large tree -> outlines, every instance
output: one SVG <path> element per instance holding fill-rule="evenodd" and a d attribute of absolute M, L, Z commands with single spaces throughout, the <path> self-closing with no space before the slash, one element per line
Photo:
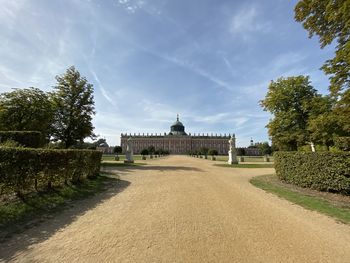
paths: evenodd
<path fill-rule="evenodd" d="M 310 84 L 309 77 L 301 76 L 296 77 L 280 78 L 276 81 L 271 81 L 267 94 L 264 100 L 261 101 L 261 106 L 272 114 L 273 118 L 267 125 L 269 136 L 271 137 L 273 145 L 282 150 L 297 150 L 298 146 L 306 144 L 310 139 L 310 135 L 307 129 L 308 121 L 312 109 L 311 102 L 315 97 L 319 96 L 314 88 Z"/>
<path fill-rule="evenodd" d="M 350 86 L 350 0 L 300 0 L 295 8 L 295 17 L 296 21 L 301 22 L 306 30 L 309 31 L 309 37 L 316 35 L 319 37 L 320 44 L 322 48 L 336 41 L 337 42 L 335 54 L 335 57 L 326 61 L 322 68 L 325 72 L 325 73 L 330 75 L 331 83 L 330 89 L 333 95 L 339 96 L 343 92 L 349 92 Z"/>
<path fill-rule="evenodd" d="M 0 130 L 23 131 L 40 131 L 45 137 L 49 137 L 50 133 L 50 128 L 52 123 L 53 113 L 53 107 L 48 95 L 39 89 L 31 87 L 32 88 L 20 89 L 16 89 L 10 92 L 0 94 Z"/>
<path fill-rule="evenodd" d="M 55 90 L 52 94 L 52 98 L 55 108 L 55 113 L 53 129 L 53 136 L 54 140 L 62 142 L 67 149 L 79 142 L 83 142 L 86 137 L 94 137 L 92 121 L 92 117 L 95 113 L 94 108 L 93 85 L 89 84 L 86 78 L 81 76 L 79 72 L 72 66 L 62 75 L 56 76 L 57 84 L 54 88 Z"/>

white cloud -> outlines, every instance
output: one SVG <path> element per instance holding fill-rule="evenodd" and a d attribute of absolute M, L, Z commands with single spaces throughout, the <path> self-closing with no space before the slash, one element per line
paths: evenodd
<path fill-rule="evenodd" d="M 104 98 L 113 105 L 115 106 L 115 102 L 110 96 L 106 89 L 104 88 L 97 75 L 91 68 L 90 71 L 96 82 L 97 83 L 100 90 Z"/>
<path fill-rule="evenodd" d="M 245 7 L 237 12 L 231 19 L 230 23 L 229 30 L 233 35 L 240 35 L 245 40 L 249 40 L 252 33 L 268 33 L 271 29 L 271 25 L 269 22 L 262 20 L 257 6 L 248 6 L 250 7 Z"/>

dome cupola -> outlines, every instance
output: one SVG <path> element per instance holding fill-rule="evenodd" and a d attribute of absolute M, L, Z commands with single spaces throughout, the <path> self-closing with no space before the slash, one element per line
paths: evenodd
<path fill-rule="evenodd" d="M 171 130 L 169 134 L 170 135 L 188 135 L 185 132 L 185 128 L 183 124 L 179 121 L 179 115 L 177 115 L 177 119 L 175 123 L 171 126 Z"/>

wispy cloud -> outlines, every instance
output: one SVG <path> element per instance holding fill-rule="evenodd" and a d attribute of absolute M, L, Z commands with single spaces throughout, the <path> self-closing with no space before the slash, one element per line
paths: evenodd
<path fill-rule="evenodd" d="M 258 10 L 258 6 L 252 5 L 250 6 L 246 6 L 239 10 L 231 19 L 229 27 L 229 31 L 234 35 L 238 35 L 242 37 L 244 41 L 250 40 L 251 34 L 258 33 L 268 33 L 271 29 L 271 24 L 268 22 L 262 19 L 262 17 Z"/>
<path fill-rule="evenodd" d="M 94 78 L 94 79 L 98 85 L 99 88 L 104 98 L 113 105 L 115 105 L 115 101 L 111 98 L 109 94 L 102 84 L 97 75 L 91 68 L 90 71 L 90 72 Z"/>

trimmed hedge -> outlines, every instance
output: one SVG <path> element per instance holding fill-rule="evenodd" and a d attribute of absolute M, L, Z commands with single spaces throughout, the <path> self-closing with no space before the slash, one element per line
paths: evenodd
<path fill-rule="evenodd" d="M 11 140 L 16 142 L 22 146 L 27 147 L 34 148 L 38 148 L 42 146 L 43 146 L 44 141 L 41 133 L 37 131 L 0 131 L 0 143 L 7 142 L 5 141 Z"/>
<path fill-rule="evenodd" d="M 334 142 L 336 147 L 341 150 L 344 151 L 350 151 L 350 137 L 336 137 L 335 139 L 334 137 Z"/>
<path fill-rule="evenodd" d="M 66 184 L 69 182 L 76 183 L 86 178 L 92 178 L 96 176 L 100 169 L 100 165 L 102 156 L 102 152 L 90 150 L 64 150 L 44 149 L 22 148 L 16 148 L 0 147 L 0 194 L 3 192 L 14 192 L 20 196 L 25 192 Z"/>
<path fill-rule="evenodd" d="M 336 192 L 344 194 L 350 194 L 350 153 L 346 152 L 275 152 L 274 157 L 275 168 L 277 176 L 283 181 L 303 187 L 306 187 L 322 191 Z"/>

